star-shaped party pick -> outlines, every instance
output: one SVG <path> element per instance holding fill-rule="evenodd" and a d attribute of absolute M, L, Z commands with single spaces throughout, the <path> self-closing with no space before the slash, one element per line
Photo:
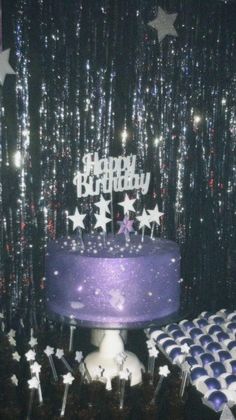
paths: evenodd
<path fill-rule="evenodd" d="M 12 384 L 15 384 L 13 385 L 18 386 L 18 379 L 14 373 L 11 377 L 11 380 Z"/>
<path fill-rule="evenodd" d="M 161 7 L 158 7 L 158 16 L 152 21 L 147 24 L 158 31 L 158 39 L 160 43 L 167 35 L 178 36 L 178 35 L 174 27 L 174 23 L 176 19 L 177 15 L 177 13 L 169 14 L 164 11 Z"/>
<path fill-rule="evenodd" d="M 44 351 L 44 352 L 47 356 L 48 357 L 54 354 L 54 348 L 53 347 L 47 346 Z"/>
<path fill-rule="evenodd" d="M 10 49 L 6 49 L 0 53 L 0 81 L 1 85 L 3 85 L 7 74 L 15 74 L 15 72 L 9 63 L 9 59 Z"/>
<path fill-rule="evenodd" d="M 31 338 L 29 342 L 30 347 L 32 347 L 32 348 L 36 346 L 38 343 L 37 338 L 36 338 L 32 336 L 31 337 Z"/>
<path fill-rule="evenodd" d="M 39 382 L 37 378 L 35 377 L 37 376 L 33 376 L 32 379 L 31 379 L 27 381 L 30 389 L 38 389 L 39 385 Z"/>
<path fill-rule="evenodd" d="M 13 353 L 12 354 L 13 361 L 14 360 L 18 362 L 20 361 L 21 357 L 17 351 Z"/>
<path fill-rule="evenodd" d="M 36 360 L 31 366 L 30 368 L 32 372 L 33 373 L 37 376 L 39 374 L 41 370 L 41 366 Z"/>
<path fill-rule="evenodd" d="M 74 378 L 70 372 L 69 372 L 65 375 L 63 375 L 63 383 L 66 384 L 71 385 L 75 378 Z"/>
<path fill-rule="evenodd" d="M 28 362 L 30 361 L 34 361 L 36 356 L 36 354 L 34 350 L 29 350 L 26 354 L 25 352 L 25 356 Z"/>
<path fill-rule="evenodd" d="M 10 344 L 10 345 L 15 346 L 16 346 L 16 341 L 11 335 L 10 337 L 9 335 L 8 340 Z"/>
<path fill-rule="evenodd" d="M 133 226 L 134 220 L 130 220 L 128 216 L 126 214 L 123 220 L 124 221 L 119 221 L 117 222 L 120 226 L 118 233 L 119 234 L 120 234 L 124 233 L 125 235 L 130 233 L 133 232 L 134 232 Z"/>
<path fill-rule="evenodd" d="M 165 366 L 161 366 L 159 369 L 159 375 L 162 376 L 167 377 L 170 373 L 169 369 L 167 365 L 163 365 Z"/>
<path fill-rule="evenodd" d="M 83 221 L 86 216 L 86 214 L 80 214 L 77 207 L 76 207 L 74 215 L 68 215 L 68 217 L 73 223 L 73 230 L 74 230 L 79 227 L 80 228 L 85 229 L 85 227 Z"/>
<path fill-rule="evenodd" d="M 83 354 L 82 351 L 76 351 L 75 361 L 76 360 L 79 364 L 81 362 L 83 358 Z"/>
<path fill-rule="evenodd" d="M 100 227 L 101 227 L 104 232 L 106 232 L 106 224 L 110 222 L 111 220 L 110 218 L 106 217 L 105 213 L 103 214 L 95 214 L 96 219 L 96 221 L 97 219 L 96 224 L 94 228 L 96 229 Z"/>
<path fill-rule="evenodd" d="M 64 356 L 64 352 L 63 349 L 57 349 L 56 352 L 55 356 L 59 359 L 60 359 Z"/>
<path fill-rule="evenodd" d="M 16 335 L 16 331 L 13 329 L 12 329 L 8 332 L 7 336 L 8 334 L 8 337 L 13 337 L 13 339 Z"/>
<path fill-rule="evenodd" d="M 153 222 L 157 223 L 157 225 L 160 225 L 160 217 L 164 215 L 164 213 L 159 212 L 159 209 L 157 204 L 153 210 L 147 210 L 147 211 L 149 214 L 149 221 L 150 223 Z"/>
<path fill-rule="evenodd" d="M 125 193 L 125 198 L 123 202 L 119 202 L 118 205 L 122 206 L 124 209 L 124 215 L 129 214 L 129 211 L 131 211 L 135 212 L 135 210 L 133 206 L 133 205 L 136 200 L 137 199 L 129 199 L 128 195 L 126 194 Z"/>
<path fill-rule="evenodd" d="M 140 222 L 139 229 L 142 229 L 140 228 L 147 226 L 145 227 L 151 228 L 150 224 L 149 217 L 145 209 L 144 208 L 141 216 L 137 216 L 138 221 Z"/>
<path fill-rule="evenodd" d="M 102 194 L 100 197 L 100 201 L 93 204 L 96 206 L 100 209 L 100 213 L 103 214 L 107 213 L 110 214 L 109 203 L 112 201 L 110 200 L 105 200 L 103 196 Z"/>
<path fill-rule="evenodd" d="M 149 351 L 149 356 L 152 357 L 156 358 L 158 356 L 159 352 L 155 347 L 151 347 L 150 349 L 149 347 L 148 353 Z"/>

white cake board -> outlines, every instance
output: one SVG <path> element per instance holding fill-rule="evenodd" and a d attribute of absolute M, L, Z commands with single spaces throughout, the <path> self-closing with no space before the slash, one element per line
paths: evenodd
<path fill-rule="evenodd" d="M 120 330 L 104 330 L 104 336 L 102 340 L 98 351 L 89 354 L 85 359 L 85 363 L 90 375 L 93 381 L 97 379 L 97 374 L 99 365 L 103 369 L 105 369 L 103 376 L 110 380 L 116 376 L 119 376 L 120 369 L 118 363 L 116 362 L 116 358 L 119 353 L 124 353 L 126 357 L 123 365 L 123 369 L 127 369 L 131 374 L 131 386 L 137 385 L 142 382 L 142 371 L 145 371 L 144 365 L 140 362 L 136 355 L 130 352 L 125 351 L 123 341 L 120 334 Z"/>

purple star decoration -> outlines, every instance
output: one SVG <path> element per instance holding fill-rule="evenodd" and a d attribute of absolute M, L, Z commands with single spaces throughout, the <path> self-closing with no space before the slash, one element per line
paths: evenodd
<path fill-rule="evenodd" d="M 120 234 L 124 233 L 126 240 L 129 239 L 129 233 L 135 232 L 134 231 L 133 227 L 133 223 L 134 221 L 129 219 L 129 218 L 126 214 L 123 220 L 124 221 L 118 221 L 118 223 L 120 226 L 118 233 L 119 234 Z"/>

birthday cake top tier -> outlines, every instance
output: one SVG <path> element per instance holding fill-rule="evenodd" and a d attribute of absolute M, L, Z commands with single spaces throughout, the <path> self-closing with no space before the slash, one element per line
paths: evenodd
<path fill-rule="evenodd" d="M 48 306 L 50 311 L 66 318 L 75 319 L 80 325 L 109 328 L 135 328 L 169 316 L 178 311 L 180 300 L 180 256 L 178 246 L 172 241 L 157 239 L 152 240 L 147 236 L 142 243 L 140 235 L 132 235 L 127 245 L 123 235 L 108 236 L 104 246 L 102 235 L 95 237 L 91 235 L 83 235 L 84 248 L 79 237 L 63 239 L 49 243 L 46 255 L 46 275 Z"/>
<path fill-rule="evenodd" d="M 92 234 L 84 235 L 83 240 L 82 241 L 74 236 L 60 239 L 49 243 L 50 252 L 62 253 L 63 255 L 65 252 L 72 253 L 79 256 L 98 258 L 128 258 L 149 257 L 157 254 L 160 256 L 172 251 L 178 250 L 178 246 L 175 242 L 158 238 L 152 239 L 145 235 L 142 243 L 140 235 L 135 234 L 131 236 L 129 242 L 126 242 L 124 235 L 116 235 L 108 234 L 105 239 L 105 244 L 103 235 Z"/>

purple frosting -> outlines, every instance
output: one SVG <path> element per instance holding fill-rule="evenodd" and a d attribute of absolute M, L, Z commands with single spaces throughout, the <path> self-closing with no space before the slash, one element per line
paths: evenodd
<path fill-rule="evenodd" d="M 144 238 L 144 243 L 139 235 L 131 235 L 130 242 L 127 246 L 123 235 L 113 236 L 109 235 L 104 247 L 103 237 L 98 235 L 87 235 L 84 239 L 84 250 L 78 238 L 63 238 L 57 241 L 51 241 L 48 246 L 46 254 L 46 275 L 48 306 L 50 311 L 59 315 L 76 319 L 80 325 L 109 328 L 131 328 L 173 315 L 179 310 L 180 298 L 180 258 L 179 247 L 173 242 L 168 240 Z"/>

